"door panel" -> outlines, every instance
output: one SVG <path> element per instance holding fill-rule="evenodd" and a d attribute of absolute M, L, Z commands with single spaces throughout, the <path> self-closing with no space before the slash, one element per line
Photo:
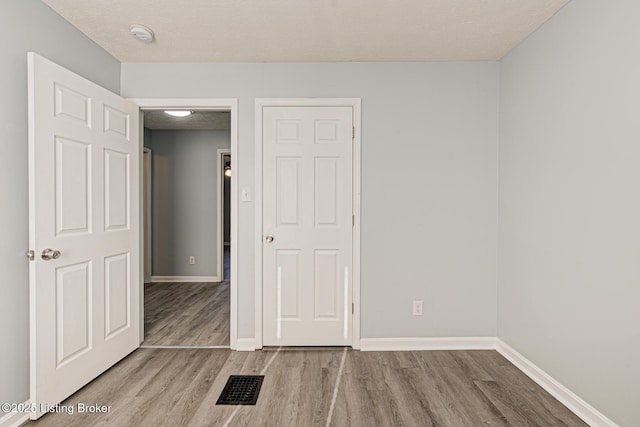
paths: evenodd
<path fill-rule="evenodd" d="M 338 320 L 339 309 L 338 307 L 340 294 L 339 289 L 340 285 L 339 280 L 338 267 L 340 256 L 339 250 L 315 250 L 314 275 L 314 285 L 315 297 L 314 320 L 325 319 Z"/>
<path fill-rule="evenodd" d="M 129 203 L 128 190 L 130 182 L 129 175 L 130 168 L 129 161 L 129 154 L 106 149 L 105 148 L 104 153 L 105 165 L 104 163 L 105 201 L 105 230 L 123 230 L 128 228 L 129 218 Z"/>
<path fill-rule="evenodd" d="M 280 227 L 287 226 L 301 226 L 300 218 L 301 208 L 301 193 L 300 195 L 301 184 L 300 180 L 301 158 L 293 157 L 279 157 L 277 160 L 277 182 L 276 199 L 277 218 L 276 222 Z"/>
<path fill-rule="evenodd" d="M 265 236 L 273 236 L 273 241 L 263 240 L 263 345 L 351 345 L 352 207 L 352 142 L 353 112 L 351 107 L 263 107 L 263 228 Z"/>
<path fill-rule="evenodd" d="M 56 182 L 55 197 L 56 235 L 90 233 L 91 216 L 91 176 L 90 172 L 91 166 L 91 144 L 57 137 L 55 142 L 56 146 L 55 161 L 55 176 Z"/>
<path fill-rule="evenodd" d="M 281 301 L 279 311 L 281 318 L 293 319 L 300 320 L 300 291 L 299 287 L 300 283 L 300 250 L 278 250 L 276 262 L 279 270 L 278 275 L 278 292 L 281 296 L 277 299 Z"/>
<path fill-rule="evenodd" d="M 41 408 L 41 404 L 55 405 L 82 387 L 138 347 L 140 334 L 139 187 L 139 132 L 139 115 L 137 106 L 102 88 L 35 54 L 29 54 L 29 162 L 30 246 L 35 252 L 35 259 L 30 263 L 31 401 Z M 46 260 L 41 255 L 45 249 L 51 249 Z M 31 418 L 38 418 L 43 413 L 37 412 Z"/>
<path fill-rule="evenodd" d="M 130 301 L 129 264 L 129 254 L 125 253 L 109 257 L 105 259 L 105 332 L 105 338 L 108 339 L 129 326 L 131 305 Z"/>
<path fill-rule="evenodd" d="M 85 262 L 80 264 L 59 268 L 56 272 L 56 305 L 57 309 L 56 333 L 58 354 L 57 368 L 74 358 L 91 349 L 93 341 L 92 332 L 92 313 L 91 296 L 92 286 L 91 263 Z"/>
<path fill-rule="evenodd" d="M 315 159 L 315 201 L 314 206 L 315 210 L 314 215 L 316 227 L 338 227 L 339 211 L 339 195 L 340 179 L 338 171 L 339 169 L 339 158 L 333 157 L 321 157 Z"/>
<path fill-rule="evenodd" d="M 68 88 L 55 83 L 54 85 L 55 95 L 55 116 L 65 116 L 68 118 L 77 120 L 87 127 L 91 129 L 91 98 Z"/>
<path fill-rule="evenodd" d="M 110 133 L 127 141 L 130 141 L 130 125 L 131 119 L 130 114 L 120 111 L 108 105 L 103 105 L 104 113 L 104 133 Z"/>

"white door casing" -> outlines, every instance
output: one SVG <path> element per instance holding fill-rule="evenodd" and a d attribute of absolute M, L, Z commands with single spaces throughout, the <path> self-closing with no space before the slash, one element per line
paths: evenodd
<path fill-rule="evenodd" d="M 263 345 L 306 346 L 335 346 L 352 344 L 353 224 L 353 108 L 346 106 L 265 106 L 263 110 L 262 134 L 263 308 Z"/>
<path fill-rule="evenodd" d="M 237 242 L 239 230 L 238 225 L 239 210 L 237 192 L 237 179 L 242 173 L 239 167 L 238 156 L 233 154 L 238 153 L 238 100 L 233 98 L 224 99 L 220 98 L 130 98 L 129 100 L 137 105 L 142 111 L 153 110 L 182 109 L 216 111 L 230 111 L 230 151 L 232 155 L 232 162 L 231 166 L 233 173 L 231 179 L 232 186 L 231 199 L 231 240 Z M 238 278 L 239 274 L 238 245 L 231 245 L 230 287 L 230 349 L 235 350 L 246 349 L 242 344 L 242 339 L 238 340 Z M 144 340 L 143 322 L 141 323 L 140 336 L 140 343 Z"/>
<path fill-rule="evenodd" d="M 152 225 L 151 212 L 152 206 L 151 202 L 152 176 L 152 153 L 151 149 L 143 148 L 143 204 L 144 244 L 143 279 L 145 283 L 150 283 L 152 275 L 152 240 L 151 236 L 152 232 Z"/>
<path fill-rule="evenodd" d="M 36 254 L 30 265 L 30 371 L 31 401 L 39 410 L 31 415 L 33 419 L 42 416 L 40 404 L 57 404 L 85 385 L 139 346 L 140 266 L 140 155 L 138 107 L 101 87 L 33 53 L 29 53 L 29 163 L 30 247 Z M 58 258 L 45 261 L 40 255 L 47 247 L 61 252 Z"/>

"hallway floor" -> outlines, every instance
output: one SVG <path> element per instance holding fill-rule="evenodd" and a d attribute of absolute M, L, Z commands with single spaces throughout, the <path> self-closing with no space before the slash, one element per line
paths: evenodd
<path fill-rule="evenodd" d="M 145 339 L 142 345 L 171 345 L 200 346 L 229 345 L 230 329 L 230 293 L 229 280 L 217 283 L 151 283 L 145 285 Z"/>
<path fill-rule="evenodd" d="M 215 283 L 208 282 L 196 283 L 151 283 L 145 284 L 145 339 L 142 345 L 185 346 L 228 346 L 230 342 L 230 254 L 229 247 L 225 247 L 223 268 L 225 281 Z"/>

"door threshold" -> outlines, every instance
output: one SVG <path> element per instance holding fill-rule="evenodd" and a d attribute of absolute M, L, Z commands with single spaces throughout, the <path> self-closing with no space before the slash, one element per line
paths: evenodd
<path fill-rule="evenodd" d="M 265 351 L 319 351 L 342 351 L 346 349 L 347 351 L 352 350 L 352 346 L 284 346 L 280 347 L 270 346 L 264 346 L 262 350 Z"/>
<path fill-rule="evenodd" d="M 187 345 L 142 345 L 138 348 L 155 349 L 230 349 L 230 345 L 221 346 L 217 346 Z"/>

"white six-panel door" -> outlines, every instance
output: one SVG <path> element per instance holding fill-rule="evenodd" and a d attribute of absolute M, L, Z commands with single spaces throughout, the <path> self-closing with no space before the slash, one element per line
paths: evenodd
<path fill-rule="evenodd" d="M 263 344 L 269 346 L 334 346 L 351 345 L 352 303 L 352 201 L 353 107 L 268 107 L 263 109 L 263 251 Z"/>
<path fill-rule="evenodd" d="M 29 133 L 30 244 L 35 256 L 30 265 L 31 378 L 31 402 L 37 404 L 58 404 L 139 346 L 139 300 L 140 296 L 139 225 L 139 129 L 138 107 L 114 94 L 35 54 L 29 53 Z M 43 415 L 37 411 L 31 418 Z"/>

